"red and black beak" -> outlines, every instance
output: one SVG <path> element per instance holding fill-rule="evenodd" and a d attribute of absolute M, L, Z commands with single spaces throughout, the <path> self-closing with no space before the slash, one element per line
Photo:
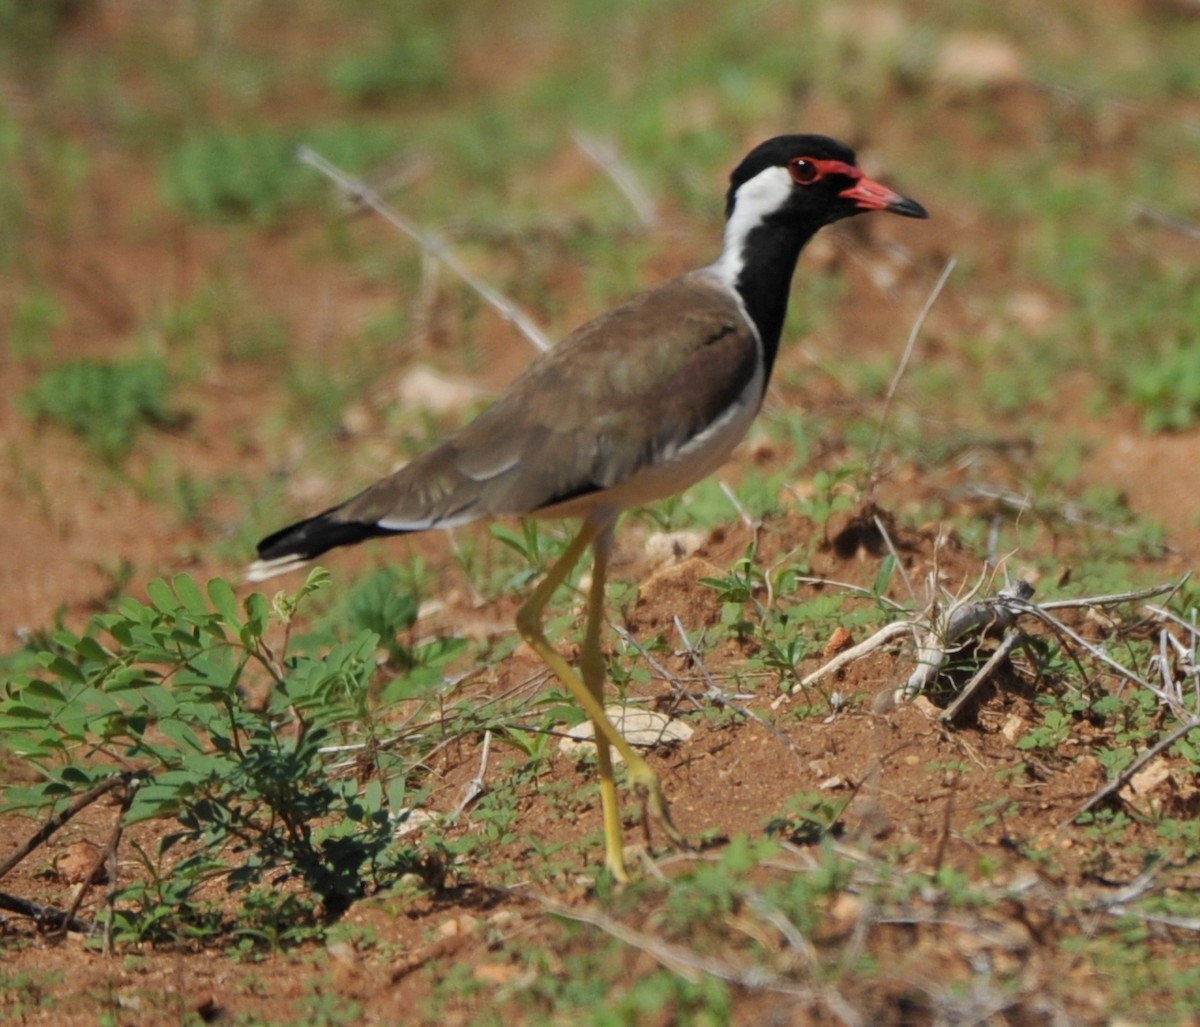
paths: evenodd
<path fill-rule="evenodd" d="M 866 211 L 887 211 L 904 216 L 923 219 L 928 217 L 928 213 L 923 206 L 914 200 L 901 195 L 875 181 L 863 176 L 856 181 L 854 185 L 838 194 L 843 198 L 852 200 L 859 209 Z"/>

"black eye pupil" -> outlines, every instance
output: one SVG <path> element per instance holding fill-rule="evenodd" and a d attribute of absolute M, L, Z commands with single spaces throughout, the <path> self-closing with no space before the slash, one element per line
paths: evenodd
<path fill-rule="evenodd" d="M 816 180 L 818 176 L 818 170 L 814 164 L 810 161 L 805 159 L 797 159 L 792 162 L 793 177 L 800 183 L 810 183 Z"/>

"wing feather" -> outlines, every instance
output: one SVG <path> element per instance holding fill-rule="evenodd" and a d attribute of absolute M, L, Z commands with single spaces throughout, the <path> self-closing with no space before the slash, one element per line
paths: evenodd
<path fill-rule="evenodd" d="M 336 518 L 400 531 L 461 523 L 484 516 L 528 514 L 611 487 L 656 464 L 669 460 L 742 401 L 760 369 L 759 341 L 734 296 L 712 277 L 700 272 L 680 277 L 581 327 L 527 369 L 491 407 L 437 447 L 337 508 Z"/>

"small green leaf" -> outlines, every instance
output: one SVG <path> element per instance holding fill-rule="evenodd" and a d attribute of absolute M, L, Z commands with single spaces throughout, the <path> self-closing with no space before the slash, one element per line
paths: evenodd
<path fill-rule="evenodd" d="M 37 679 L 32 679 L 21 690 L 23 696 L 29 698 L 40 698 L 52 703 L 61 705 L 67 701 L 62 691 L 52 683 Z"/>
<path fill-rule="evenodd" d="M 46 653 L 38 654 L 45 667 L 59 678 L 78 683 L 84 683 L 85 677 L 79 667 L 61 655 Z"/>
<path fill-rule="evenodd" d="M 896 569 L 896 560 L 894 554 L 888 554 L 882 561 L 874 583 L 873 592 L 875 596 L 882 596 L 886 593 Z"/>
<path fill-rule="evenodd" d="M 247 597 L 243 604 L 247 617 L 243 630 L 243 641 L 256 640 L 261 638 L 265 630 L 270 611 L 266 598 L 261 592 L 254 592 Z"/>
<path fill-rule="evenodd" d="M 156 608 L 163 613 L 173 613 L 182 606 L 166 582 L 162 579 L 154 579 L 147 586 L 147 593 Z"/>
<path fill-rule="evenodd" d="M 231 629 L 238 630 L 241 626 L 241 620 L 240 611 L 233 588 L 222 578 L 211 578 L 207 586 L 208 595 L 213 607 L 220 615 L 224 621 Z"/>
<path fill-rule="evenodd" d="M 173 579 L 174 592 L 189 613 L 197 617 L 202 617 L 208 614 L 208 606 L 195 580 L 188 573 L 179 573 Z"/>

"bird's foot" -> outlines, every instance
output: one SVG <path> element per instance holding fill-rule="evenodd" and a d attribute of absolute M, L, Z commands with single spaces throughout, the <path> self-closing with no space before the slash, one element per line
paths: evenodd
<path fill-rule="evenodd" d="M 643 821 L 649 838 L 649 822 L 652 818 L 656 822 L 673 845 L 680 849 L 688 850 L 693 847 L 675 825 L 671 817 L 668 803 L 657 775 L 645 761 L 639 758 L 631 765 L 627 760 L 627 771 L 632 789 L 643 801 Z"/>

